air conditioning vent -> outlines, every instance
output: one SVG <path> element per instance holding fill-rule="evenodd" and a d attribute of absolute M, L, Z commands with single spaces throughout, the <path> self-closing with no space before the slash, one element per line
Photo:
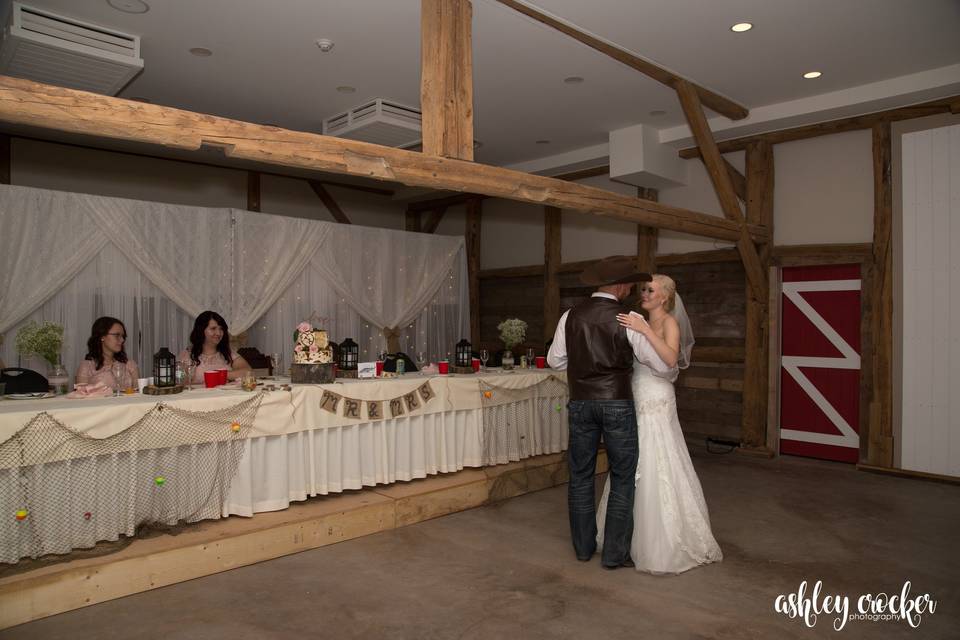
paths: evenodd
<path fill-rule="evenodd" d="M 115 96 L 143 67 L 143 61 L 140 57 L 140 37 L 86 23 L 14 2 L 10 21 L 0 43 L 0 73 L 50 84 Z"/>
<path fill-rule="evenodd" d="M 421 115 L 420 110 L 383 99 L 375 99 L 347 111 L 323 120 L 323 134 L 379 144 L 387 146 L 404 148 L 418 145 L 421 140 Z"/>

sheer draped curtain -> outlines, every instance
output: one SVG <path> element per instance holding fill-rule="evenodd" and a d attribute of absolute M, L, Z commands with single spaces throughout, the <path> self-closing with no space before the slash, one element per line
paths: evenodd
<path fill-rule="evenodd" d="M 191 207 L 0 185 L 0 336 L 5 337 L 0 354 L 8 366 L 16 365 L 15 332 L 29 320 L 58 322 L 65 326 L 64 363 L 72 372 L 84 357 L 90 325 L 101 314 L 123 319 L 128 331 L 127 351 L 147 373 L 155 351 L 163 345 L 175 350 L 185 346 L 194 316 L 204 309 L 214 309 L 226 317 L 232 333 L 248 332 L 247 344 L 267 353 L 281 352 L 289 364 L 294 326 L 306 318 L 327 329 L 336 342 L 351 336 L 361 345 L 361 358 L 369 358 L 387 347 L 387 337 L 410 354 L 423 350 L 432 360 L 451 352 L 456 341 L 468 333 L 469 319 L 466 265 L 463 239 L 290 218 L 238 210 Z M 25 365 L 43 370 L 42 363 L 28 361 Z"/>

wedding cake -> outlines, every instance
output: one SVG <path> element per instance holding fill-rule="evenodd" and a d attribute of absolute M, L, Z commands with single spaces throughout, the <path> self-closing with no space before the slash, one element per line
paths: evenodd
<path fill-rule="evenodd" d="M 308 322 L 302 322 L 297 326 L 294 336 L 294 347 L 293 364 L 291 368 L 291 380 L 295 383 L 305 383 L 320 384 L 333 382 L 335 378 L 335 369 L 333 361 L 333 350 L 329 343 L 327 332 L 321 329 L 316 329 Z"/>
<path fill-rule="evenodd" d="M 294 355 L 294 364 L 327 364 L 333 362 L 333 350 L 329 345 L 329 341 L 326 330 L 315 329 L 306 321 L 297 326 L 295 338 Z"/>

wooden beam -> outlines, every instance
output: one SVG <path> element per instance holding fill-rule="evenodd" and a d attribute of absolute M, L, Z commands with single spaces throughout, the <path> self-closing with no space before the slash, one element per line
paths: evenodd
<path fill-rule="evenodd" d="M 412 211 L 409 206 L 408 207 L 405 213 L 405 230 L 411 232 L 421 232 L 421 213 L 418 211 Z"/>
<path fill-rule="evenodd" d="M 776 144 L 855 130 L 871 129 L 877 123 L 898 121 L 951 112 L 955 105 L 960 105 L 960 96 L 953 96 L 916 105 L 896 108 L 884 111 L 813 124 L 726 140 L 717 143 L 721 153 L 726 153 L 743 150 L 752 142 L 765 141 L 771 144 Z M 679 151 L 680 157 L 687 159 L 699 157 L 699 147 L 688 147 Z"/>
<path fill-rule="evenodd" d="M 470 0 L 421 0 L 421 97 L 423 153 L 472 161 L 474 140 L 473 121 L 472 50 L 472 6 Z"/>
<path fill-rule="evenodd" d="M 764 277 L 760 289 L 747 283 L 745 317 L 745 355 L 742 398 L 743 408 L 741 427 L 741 447 L 754 448 L 767 448 L 769 361 L 770 333 L 768 303 L 769 297 L 768 278 Z M 746 154 L 745 216 L 747 221 L 765 226 L 772 231 L 773 221 L 774 161 L 771 144 L 760 141 L 748 147 Z M 769 269 L 771 249 L 767 242 L 759 248 L 758 259 L 766 273 Z"/>
<path fill-rule="evenodd" d="M 322 201 L 325 206 L 337 222 L 347 224 L 352 223 L 347 216 L 325 188 L 322 183 L 314 180 L 308 180 L 308 182 L 315 193 Z"/>
<path fill-rule="evenodd" d="M 261 211 L 261 181 L 260 174 L 255 171 L 247 171 L 247 210 L 257 212 Z"/>
<path fill-rule="evenodd" d="M 554 335 L 560 315 L 560 291 L 559 280 L 557 271 L 561 263 L 561 208 L 546 206 L 544 212 L 544 342 Z"/>
<path fill-rule="evenodd" d="M 662 67 L 635 55 L 621 48 L 579 30 L 566 23 L 515 0 L 497 0 L 501 3 L 539 22 L 557 30 L 594 49 L 634 69 L 667 86 L 675 89 L 678 83 L 688 81 Z M 734 120 L 744 119 L 750 113 L 745 107 L 727 98 L 698 85 L 690 83 L 704 105 L 716 112 Z"/>
<path fill-rule="evenodd" d="M 728 172 L 710 130 L 697 93 L 692 85 L 681 80 L 677 85 L 677 93 L 687 121 L 701 150 L 704 164 L 710 177 L 724 213 L 728 220 L 737 224 L 741 233 L 736 242 L 753 296 L 756 300 L 765 301 L 767 296 L 767 274 L 749 234 Z"/>
<path fill-rule="evenodd" d="M 481 244 L 482 198 L 475 198 L 467 203 L 465 223 L 465 242 L 467 257 L 470 316 L 470 339 L 472 344 L 479 345 L 481 341 L 480 326 L 480 284 Z"/>
<path fill-rule="evenodd" d="M 873 392 L 869 406 L 870 424 L 867 463 L 873 466 L 893 467 L 892 398 L 892 227 L 891 126 L 889 122 L 875 124 L 872 131 L 874 186 L 874 224 L 872 273 L 873 289 L 871 293 L 873 377 L 872 384 Z"/>
<path fill-rule="evenodd" d="M 281 166 L 359 176 L 436 189 L 461 191 L 574 210 L 727 241 L 739 239 L 740 227 L 729 220 L 660 203 L 651 202 L 589 186 L 466 161 L 429 156 L 425 154 L 346 139 L 280 129 L 48 85 L 0 75 L 0 121 L 53 130 L 195 150 L 206 144 L 222 144 L 228 157 Z M 751 236 L 763 241 L 769 234 L 761 227 L 750 227 Z"/>
<path fill-rule="evenodd" d="M 429 216 L 423 225 L 422 230 L 423 233 L 435 233 L 439 225 L 442 220 L 447 208 L 445 207 L 439 207 L 430 212 Z"/>
<path fill-rule="evenodd" d="M 658 243 L 658 229 L 641 225 L 637 225 L 637 268 L 641 271 L 652 274 L 656 272 L 656 255 Z M 658 191 L 655 189 L 638 187 L 638 198 L 655 202 L 658 201 Z"/>
<path fill-rule="evenodd" d="M 742 173 L 727 160 L 724 157 L 723 161 L 729 175 L 735 193 L 741 201 L 746 202 L 747 198 L 746 178 Z"/>
<path fill-rule="evenodd" d="M 960 98 L 957 98 L 951 102 L 949 106 L 950 113 L 955 114 L 960 114 Z"/>
<path fill-rule="evenodd" d="M 872 260 L 872 243 L 855 243 L 853 244 L 798 245 L 775 247 L 772 253 L 772 262 L 778 266 L 805 266 L 812 265 L 864 263 Z"/>

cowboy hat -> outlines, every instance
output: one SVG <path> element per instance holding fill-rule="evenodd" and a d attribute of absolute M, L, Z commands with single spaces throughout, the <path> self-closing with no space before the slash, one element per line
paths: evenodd
<path fill-rule="evenodd" d="M 651 281 L 651 275 L 637 270 L 637 256 L 616 255 L 604 258 L 588 266 L 581 274 L 581 283 L 592 286 L 602 286 Z"/>

